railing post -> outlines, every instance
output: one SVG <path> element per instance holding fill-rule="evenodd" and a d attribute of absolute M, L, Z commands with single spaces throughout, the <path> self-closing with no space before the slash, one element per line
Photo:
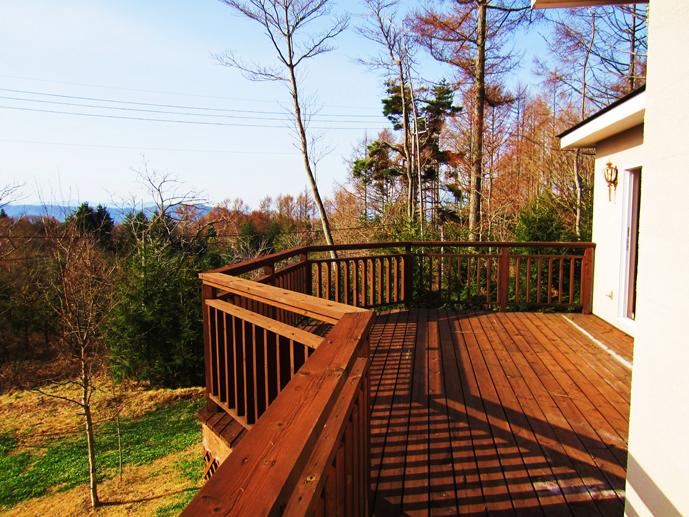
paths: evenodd
<path fill-rule="evenodd" d="M 592 314 L 593 280 L 594 256 L 594 249 L 588 246 L 585 250 L 582 262 L 581 276 L 581 293 L 582 313 L 587 314 Z"/>
<path fill-rule="evenodd" d="M 310 261 L 308 259 L 308 253 L 303 253 L 299 255 L 299 261 L 304 264 L 305 272 L 305 279 L 304 294 L 312 295 L 312 270 Z"/>
<path fill-rule="evenodd" d="M 262 270 L 262 274 L 265 279 L 265 283 L 270 285 L 274 285 L 274 277 L 275 269 L 274 264 L 271 264 L 263 266 Z"/>
<path fill-rule="evenodd" d="M 499 310 L 502 312 L 506 311 L 509 289 L 509 269 L 510 265 L 509 256 L 509 249 L 506 247 L 501 247 L 500 252 L 498 271 L 498 298 Z"/>
<path fill-rule="evenodd" d="M 405 305 L 408 309 L 411 305 L 413 293 L 413 257 L 410 244 L 405 246 L 403 279 L 404 283 L 404 297 Z"/>
<path fill-rule="evenodd" d="M 210 320 L 209 309 L 206 304 L 206 300 L 214 298 L 216 293 L 214 288 L 202 283 L 201 292 L 202 314 L 203 315 L 202 324 L 204 347 L 205 384 L 206 400 L 206 406 L 209 411 L 217 412 L 221 409 L 210 399 L 212 379 L 211 351 L 210 332 Z"/>

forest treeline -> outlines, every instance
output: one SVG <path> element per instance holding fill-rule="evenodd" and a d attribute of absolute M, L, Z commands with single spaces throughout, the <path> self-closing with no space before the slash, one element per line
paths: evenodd
<path fill-rule="evenodd" d="M 156 207 L 147 211 L 133 211 L 117 225 L 104 207 L 84 204 L 61 222 L 47 217 L 12 218 L 0 211 L 0 359 L 2 388 L 78 370 L 85 353 L 100 357 L 116 379 L 131 379 L 169 386 L 202 383 L 203 363 L 197 272 L 289 247 L 328 241 L 328 233 L 336 243 L 388 240 L 587 240 L 591 238 L 593 154 L 582 150 L 560 151 L 558 134 L 600 108 L 644 85 L 647 9 L 638 5 L 561 11 L 547 16 L 531 10 L 527 0 L 475 0 L 442 4 L 407 13 L 394 1 L 365 0 L 366 17 L 356 30 L 381 50 L 375 55 L 361 57 L 361 64 L 380 76 L 385 93 L 380 107 L 390 126 L 376 135 L 363 135 L 347 160 L 348 176 L 328 200 L 320 198 L 314 176 L 317 154 L 307 125 L 296 124 L 312 191 L 266 199 L 252 209 L 239 199 L 225 201 L 208 212 L 198 209 L 200 198 L 179 191 L 171 178 L 150 174 L 144 178 Z M 513 79 L 521 58 L 514 43 L 528 32 L 548 34 L 548 55 L 530 65 L 541 80 L 538 86 L 523 86 Z M 297 60 L 278 54 L 288 75 L 275 71 L 275 80 L 286 80 L 293 95 L 295 121 L 304 116 L 299 110 Z M 27 377 L 26 361 L 42 362 L 60 356 L 63 367 Z M 425 78 L 420 63 L 424 53 L 442 64 L 443 77 Z M 352 23 L 346 17 L 336 17 L 326 43 Z M 7 186 L 0 193 L 0 206 L 16 197 L 15 187 Z M 300 2 L 318 7 L 310 15 L 329 14 L 327 2 Z M 328 51 L 328 45 L 305 50 L 305 60 Z M 265 30 L 281 27 L 299 12 L 286 10 L 285 18 Z M 283 34 L 291 45 L 299 35 L 296 31 Z M 256 6 L 247 12 L 263 23 Z M 241 66 L 234 57 L 229 66 Z M 234 8 L 243 2 L 227 2 Z"/>

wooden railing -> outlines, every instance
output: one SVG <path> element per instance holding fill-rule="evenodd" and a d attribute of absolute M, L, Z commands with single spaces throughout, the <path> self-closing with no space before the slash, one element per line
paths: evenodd
<path fill-rule="evenodd" d="M 351 245 L 333 247 L 349 256 L 335 259 L 325 256 L 308 259 L 311 269 L 311 293 L 316 296 L 360 307 L 374 308 L 399 304 L 428 306 L 449 305 L 474 309 L 496 308 L 500 310 L 519 309 L 542 309 L 546 308 L 591 311 L 594 243 L 515 243 L 422 242 L 418 243 L 383 243 L 362 245 L 357 248 Z M 311 252 L 324 252 L 331 249 L 326 247 L 312 247 Z"/>
<path fill-rule="evenodd" d="M 229 514 L 323 514 L 338 513 L 368 515 L 368 333 L 372 307 L 450 304 L 470 308 L 497 309 L 544 308 L 591 311 L 594 244 L 590 243 L 517 243 L 401 242 L 298 248 L 236 264 L 200 275 L 203 285 L 206 391 L 209 410 L 226 412 L 250 430 L 186 509 L 184 515 Z"/>
<path fill-rule="evenodd" d="M 206 390 L 210 408 L 228 413 L 250 430 L 184 512 L 188 515 L 206 515 L 210 513 L 237 514 L 319 513 L 339 504 L 351 514 L 368 515 L 367 498 L 369 469 L 368 454 L 368 332 L 371 320 L 370 311 L 307 295 L 270 284 L 283 282 L 297 288 L 305 286 L 305 269 L 297 263 L 278 271 L 260 275 L 260 282 L 218 272 L 200 274 L 204 288 L 204 328 L 206 368 Z M 305 329 L 325 327 L 328 331 L 322 336 Z"/>

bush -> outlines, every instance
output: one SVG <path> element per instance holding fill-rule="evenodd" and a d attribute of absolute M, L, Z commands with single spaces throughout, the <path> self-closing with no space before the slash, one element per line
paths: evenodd
<path fill-rule="evenodd" d="M 515 229 L 515 236 L 516 240 L 524 242 L 533 241 L 566 241 L 571 239 L 572 237 L 566 229 L 565 225 L 554 204 L 551 196 L 546 195 L 542 195 L 532 201 L 519 212 Z"/>

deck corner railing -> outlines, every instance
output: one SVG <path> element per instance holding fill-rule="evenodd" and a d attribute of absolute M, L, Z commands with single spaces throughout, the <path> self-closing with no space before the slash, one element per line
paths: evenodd
<path fill-rule="evenodd" d="M 201 274 L 205 357 L 206 391 L 209 411 L 226 412 L 249 431 L 185 510 L 184 515 L 231 514 L 327 514 L 341 511 L 349 515 L 369 515 L 368 334 L 372 319 L 371 309 L 404 305 L 444 305 L 487 310 L 538 309 L 592 311 L 594 243 L 447 242 L 390 242 L 294 248 Z"/>

